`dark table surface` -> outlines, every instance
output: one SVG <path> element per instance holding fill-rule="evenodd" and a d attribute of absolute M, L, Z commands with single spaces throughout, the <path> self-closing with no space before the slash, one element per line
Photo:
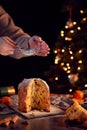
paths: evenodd
<path fill-rule="evenodd" d="M 67 121 L 66 116 L 65 114 L 61 114 L 59 115 L 55 115 L 44 117 L 37 118 L 31 119 L 23 119 L 20 115 L 19 118 L 16 122 L 16 123 L 8 125 L 9 126 L 0 126 L 0 130 L 87 130 L 87 122 L 83 123 L 85 124 L 81 124 L 77 125 L 75 122 L 75 124 L 71 124 L 68 122 Z M 1 119 L 1 114 L 0 117 Z"/>
<path fill-rule="evenodd" d="M 76 125 L 78 126 L 74 125 L 70 125 L 69 122 L 67 125 L 66 120 L 66 116 L 64 115 L 57 115 L 55 116 L 49 117 L 39 118 L 27 120 L 22 118 L 19 118 L 15 124 L 11 124 L 7 126 L 0 126 L 0 130 L 87 130 L 87 123 L 84 125 Z"/>

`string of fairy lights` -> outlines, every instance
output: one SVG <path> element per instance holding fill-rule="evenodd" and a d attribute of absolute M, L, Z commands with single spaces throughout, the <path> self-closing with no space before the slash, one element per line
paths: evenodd
<path fill-rule="evenodd" d="M 84 14 L 86 14 L 86 11 L 84 10 L 80 10 L 80 14 L 81 16 L 83 15 L 83 17 L 81 17 L 81 20 L 79 24 L 77 21 L 73 21 L 71 18 L 67 21 L 65 26 L 63 30 L 60 31 L 60 36 L 63 42 L 60 44 L 65 44 L 65 46 L 63 45 L 60 46 L 62 47 L 56 47 L 53 51 L 55 55 L 54 65 L 55 64 L 60 64 L 60 65 L 64 71 L 68 74 L 68 78 L 69 80 L 72 84 L 78 81 L 79 79 L 79 71 L 80 73 L 83 69 L 84 59 L 83 60 L 82 56 L 84 52 L 84 48 L 82 47 L 81 49 L 80 44 L 78 48 L 76 45 L 76 47 L 72 44 L 74 44 L 74 40 L 72 39 L 76 39 L 78 36 L 76 35 L 80 33 L 79 32 L 83 31 L 84 26 L 87 22 L 87 18 Z M 87 82 L 86 82 L 83 87 L 86 88 L 87 88 Z M 58 78 L 56 75 L 55 80 L 58 80 Z M 72 89 L 69 89 L 69 92 L 72 92 Z M 75 71 L 74 72 L 73 74 L 73 67 Z M 77 62 L 76 63 L 76 64 L 73 63 Z"/>

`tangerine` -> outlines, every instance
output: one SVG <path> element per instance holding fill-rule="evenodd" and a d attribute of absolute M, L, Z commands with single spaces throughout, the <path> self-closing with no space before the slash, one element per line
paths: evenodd
<path fill-rule="evenodd" d="M 0 103 L 7 104 L 5 105 L 10 105 L 11 103 L 12 102 L 10 97 L 6 96 L 5 96 L 0 99 Z"/>
<path fill-rule="evenodd" d="M 73 94 L 73 98 L 81 100 L 84 98 L 84 92 L 83 92 L 80 90 L 75 90 Z"/>

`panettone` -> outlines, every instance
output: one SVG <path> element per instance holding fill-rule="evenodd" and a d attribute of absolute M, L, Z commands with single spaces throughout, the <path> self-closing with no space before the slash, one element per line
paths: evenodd
<path fill-rule="evenodd" d="M 18 89 L 18 109 L 23 112 L 28 112 L 34 109 L 42 110 L 44 111 L 48 111 L 49 113 L 50 109 L 50 89 L 47 83 L 43 80 L 39 78 L 32 78 L 28 79 L 24 79 L 20 84 L 19 82 Z"/>
<path fill-rule="evenodd" d="M 74 105 L 71 105 L 66 111 L 67 120 L 68 118 L 70 121 L 83 122 L 87 120 L 87 110 L 80 105 L 76 100 L 73 104 Z"/>

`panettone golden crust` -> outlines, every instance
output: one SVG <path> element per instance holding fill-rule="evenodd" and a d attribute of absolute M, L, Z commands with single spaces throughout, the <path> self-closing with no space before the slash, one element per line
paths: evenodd
<path fill-rule="evenodd" d="M 39 78 L 33 78 L 31 79 L 25 79 L 19 84 L 18 89 L 18 109 L 23 112 L 28 112 L 34 109 L 42 110 L 46 111 L 50 111 L 50 92 L 49 87 L 45 81 Z"/>
<path fill-rule="evenodd" d="M 72 121 L 83 122 L 87 120 L 87 110 L 82 107 L 79 103 L 75 101 L 73 105 L 72 105 L 66 110 L 66 114 L 67 118 L 68 119 Z"/>

